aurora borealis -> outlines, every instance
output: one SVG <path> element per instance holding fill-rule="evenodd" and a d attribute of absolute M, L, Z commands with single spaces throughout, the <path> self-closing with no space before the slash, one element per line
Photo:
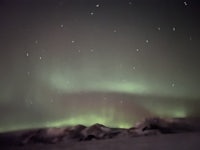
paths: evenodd
<path fill-rule="evenodd" d="M 0 5 L 0 16 L 1 20 L 0 27 L 0 77 L 1 81 L 0 88 L 0 132 L 19 129 L 46 126 L 56 126 L 82 124 L 87 125 L 93 124 L 98 122 L 108 126 L 119 127 L 132 127 L 134 123 L 142 118 L 150 116 L 173 117 L 198 117 L 200 113 L 200 84 L 200 71 L 199 67 L 200 61 L 200 39 L 199 16 L 200 6 L 198 0 L 170 0 L 166 1 L 162 0 L 41 0 L 1 0 Z"/>

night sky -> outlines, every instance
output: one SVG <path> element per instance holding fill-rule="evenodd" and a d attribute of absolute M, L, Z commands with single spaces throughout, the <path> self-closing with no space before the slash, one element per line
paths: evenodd
<path fill-rule="evenodd" d="M 155 116 L 166 117 L 200 117 L 200 15 L 200 2 L 196 0 L 0 0 L 0 104 L 0 132 L 4 131 L 47 126 L 56 126 L 82 124 L 90 125 L 98 122 L 108 126 L 117 127 L 131 127 L 137 121 L 145 117 Z"/>

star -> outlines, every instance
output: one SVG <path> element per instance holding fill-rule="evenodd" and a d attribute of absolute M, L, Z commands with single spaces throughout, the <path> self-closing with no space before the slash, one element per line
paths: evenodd
<path fill-rule="evenodd" d="M 189 4 L 185 1 L 184 4 L 186 6 Z"/>
<path fill-rule="evenodd" d="M 175 87 L 175 83 L 172 83 L 172 87 Z"/>

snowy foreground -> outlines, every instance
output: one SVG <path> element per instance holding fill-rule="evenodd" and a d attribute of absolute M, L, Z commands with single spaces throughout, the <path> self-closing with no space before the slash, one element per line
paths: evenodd
<path fill-rule="evenodd" d="M 199 150 L 200 146 L 200 139 L 199 124 L 195 121 L 182 120 L 178 119 L 174 120 L 165 120 L 157 118 L 150 118 L 152 119 L 147 119 L 137 124 L 134 128 L 126 129 L 111 128 L 98 124 L 88 127 L 80 125 L 72 127 L 52 128 L 47 128 L 5 133 L 0 133 L 0 150 L 40 150 L 46 149 L 51 150 L 114 150 L 133 150 L 131 149 L 141 150 Z"/>

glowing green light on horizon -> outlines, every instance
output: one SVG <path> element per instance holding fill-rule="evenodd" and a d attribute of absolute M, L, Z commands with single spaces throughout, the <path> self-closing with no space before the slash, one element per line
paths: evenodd
<path fill-rule="evenodd" d="M 140 94 L 143 96 L 150 94 L 154 95 L 159 94 L 162 96 L 171 96 L 175 97 L 175 93 L 178 93 L 174 90 L 170 90 L 159 83 L 156 87 L 152 82 L 144 82 L 143 77 L 137 79 L 141 80 L 131 79 L 133 78 L 127 75 L 122 77 L 127 77 L 126 80 L 121 80 L 120 76 L 120 72 L 109 72 L 108 76 L 100 74 L 91 69 L 87 70 L 73 71 L 75 70 L 66 70 L 68 69 L 62 71 L 64 72 L 53 70 L 52 73 L 46 71 L 41 71 L 38 75 L 38 79 L 40 84 L 44 85 L 50 89 L 49 93 L 53 92 L 52 96 L 58 91 L 64 94 L 76 93 L 84 91 L 85 92 L 106 92 L 110 93 L 114 92 L 118 93 L 135 94 Z M 138 117 L 133 114 L 123 114 L 124 112 L 127 113 L 126 111 L 122 112 L 117 112 L 116 108 L 106 107 L 107 111 L 101 108 L 102 112 L 97 112 L 97 110 L 93 110 L 87 114 L 82 114 L 77 110 L 76 115 L 71 115 L 65 118 L 59 119 L 54 121 L 46 122 L 42 122 L 35 124 L 22 124 L 6 126 L 2 128 L 0 128 L 0 132 L 5 131 L 17 130 L 30 128 L 60 126 L 69 126 L 73 125 L 82 124 L 88 126 L 97 123 L 103 124 L 107 126 L 114 127 L 123 127 L 125 128 L 132 127 L 137 120 L 132 119 L 124 117 L 128 116 L 133 115 L 133 117 Z M 162 117 L 187 117 L 187 113 L 186 108 L 180 108 L 176 106 L 172 105 L 167 105 L 163 107 L 162 102 L 158 104 L 152 105 L 152 101 L 144 100 L 138 100 L 137 103 L 141 106 L 142 110 L 146 110 L 151 113 Z M 51 98 L 40 92 L 37 87 L 35 94 L 31 92 L 34 97 L 37 97 L 36 100 L 39 101 Z M 48 112 L 59 114 L 50 107 L 45 102 L 40 105 L 42 109 Z M 182 93 L 184 93 L 183 90 L 178 90 Z M 81 106 L 76 107 L 79 109 Z M 117 116 L 121 114 L 123 116 Z"/>
<path fill-rule="evenodd" d="M 109 127 L 110 127 L 129 128 L 133 126 L 133 123 L 127 123 L 124 121 L 123 120 L 115 121 L 111 120 L 114 119 L 108 116 L 103 117 L 101 116 L 90 114 L 86 115 L 83 115 L 75 117 L 70 117 L 67 119 L 63 119 L 55 121 L 39 123 L 35 124 L 25 124 L 21 125 L 9 126 L 2 128 L 0 128 L 0 132 L 13 131 L 18 130 L 29 129 L 45 127 L 58 127 L 67 126 L 71 126 L 75 125 L 80 124 L 87 126 L 93 125 L 93 124 L 97 123 L 102 124 Z"/>
<path fill-rule="evenodd" d="M 166 109 L 160 108 L 158 108 L 154 107 L 156 108 L 152 109 L 156 115 L 163 117 L 167 117 L 182 118 L 187 117 L 187 113 L 186 110 L 179 108 L 164 108 Z"/>
<path fill-rule="evenodd" d="M 98 117 L 100 116 L 89 114 L 91 115 L 84 116 L 72 117 L 68 119 L 65 119 L 58 121 L 48 123 L 46 126 L 49 127 L 55 126 L 56 127 L 64 126 L 66 125 L 71 126 L 79 124 L 82 124 L 88 126 L 92 125 L 96 123 L 98 123 L 108 126 L 113 127 L 128 128 L 132 126 L 133 124 L 126 123 L 121 121 L 116 122 L 111 119 L 112 118 L 106 117 Z"/>

